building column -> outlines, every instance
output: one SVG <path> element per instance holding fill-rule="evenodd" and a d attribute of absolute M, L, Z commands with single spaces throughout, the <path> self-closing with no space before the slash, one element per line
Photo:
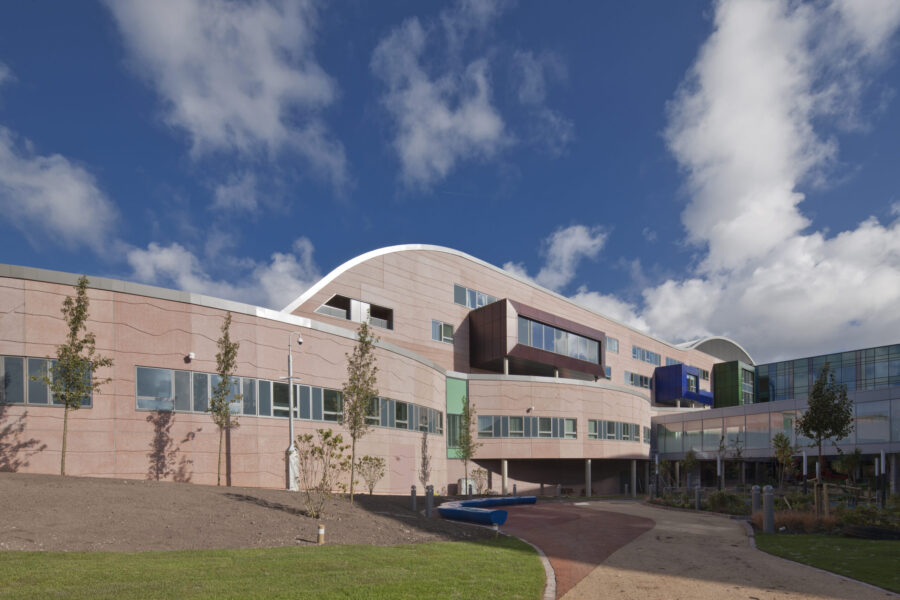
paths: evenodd
<path fill-rule="evenodd" d="M 509 361 L 508 357 L 504 356 L 503 361 L 503 374 L 508 376 L 509 372 Z"/>
<path fill-rule="evenodd" d="M 585 496 L 589 498 L 592 494 L 592 461 L 589 457 L 585 461 Z"/>
<path fill-rule="evenodd" d="M 680 461 L 675 461 L 675 487 L 681 487 L 680 470 Z"/>
<path fill-rule="evenodd" d="M 502 484 L 502 495 L 506 496 L 508 492 L 508 463 L 507 459 L 501 459 Z"/>
<path fill-rule="evenodd" d="M 559 378 L 559 370 L 558 368 L 554 368 L 554 378 Z"/>
<path fill-rule="evenodd" d="M 645 462 L 644 476 L 645 492 L 649 495 L 649 489 L 651 479 L 650 476 L 651 471 L 650 464 L 649 460 Z"/>
<path fill-rule="evenodd" d="M 637 470 L 637 460 L 632 458 L 631 463 L 631 485 L 630 494 L 632 498 L 636 497 Z"/>
<path fill-rule="evenodd" d="M 891 494 L 896 494 L 900 493 L 900 453 L 895 453 L 890 455 L 891 458 L 890 463 L 890 470 L 889 474 L 890 480 L 890 485 L 889 489 Z"/>

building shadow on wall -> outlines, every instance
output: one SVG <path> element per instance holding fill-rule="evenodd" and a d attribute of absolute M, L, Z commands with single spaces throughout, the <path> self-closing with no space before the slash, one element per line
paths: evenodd
<path fill-rule="evenodd" d="M 163 480 L 171 478 L 173 481 L 187 483 L 191 482 L 193 470 L 193 460 L 183 453 L 179 456 L 182 445 L 189 443 L 196 437 L 196 431 L 190 431 L 177 445 L 171 434 L 171 430 L 175 420 L 175 413 L 171 411 L 157 411 L 148 415 L 146 420 L 154 426 L 154 434 L 150 444 L 150 450 L 147 454 L 149 462 L 147 479 Z"/>
<path fill-rule="evenodd" d="M 9 406 L 4 404 L 0 404 L 0 471 L 15 472 L 29 464 L 28 459 L 33 455 L 46 449 L 47 445 L 35 439 L 25 439 L 25 426 L 27 418 L 27 411 L 18 416 L 12 416 L 8 414 Z"/>

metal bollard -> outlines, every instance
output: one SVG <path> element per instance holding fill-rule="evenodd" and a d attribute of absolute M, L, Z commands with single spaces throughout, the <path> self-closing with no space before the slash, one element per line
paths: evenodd
<path fill-rule="evenodd" d="M 561 484 L 557 484 L 557 490 L 556 492 L 557 498 L 561 498 Z"/>
<path fill-rule="evenodd" d="M 425 514 L 426 518 L 431 518 L 432 514 L 433 502 L 433 485 L 427 485 L 425 489 L 426 491 L 426 495 Z"/>
<path fill-rule="evenodd" d="M 765 533 L 775 533 L 774 516 L 774 502 L 773 489 L 771 485 L 766 485 L 763 489 L 763 529 Z"/>
<path fill-rule="evenodd" d="M 751 514 L 759 513 L 760 507 L 760 485 L 754 485 L 751 489 Z"/>
<path fill-rule="evenodd" d="M 695 510 L 701 510 L 701 489 L 699 485 L 695 487 Z"/>
<path fill-rule="evenodd" d="M 467 484 L 468 488 L 468 497 L 471 498 L 472 498 L 473 492 L 473 487 L 471 483 L 469 483 Z"/>
<path fill-rule="evenodd" d="M 412 484 L 411 489 L 411 499 L 412 511 L 415 512 L 417 511 L 417 503 L 416 486 Z"/>
<path fill-rule="evenodd" d="M 627 484 L 624 484 L 624 495 L 627 497 L 629 494 L 629 484 L 625 483 Z"/>
<path fill-rule="evenodd" d="M 656 495 L 655 484 L 651 483 L 650 485 L 649 483 L 649 497 L 652 499 L 656 497 Z"/>
<path fill-rule="evenodd" d="M 513 497 L 516 497 L 517 495 L 517 486 L 514 482 L 513 487 Z"/>
<path fill-rule="evenodd" d="M 319 523 L 317 531 L 317 545 L 324 545 L 325 541 L 325 528 L 324 524 Z"/>

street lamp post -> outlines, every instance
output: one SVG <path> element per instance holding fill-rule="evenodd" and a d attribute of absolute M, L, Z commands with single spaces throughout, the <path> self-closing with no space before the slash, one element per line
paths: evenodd
<path fill-rule="evenodd" d="M 288 423 L 289 421 L 289 445 L 286 450 L 286 489 L 292 491 L 297 491 L 299 488 L 297 479 L 299 475 L 299 459 L 296 447 L 294 444 L 294 408 L 295 404 L 294 400 L 292 347 L 293 337 L 297 335 L 297 344 L 302 346 L 303 340 L 299 332 L 292 332 L 289 334 L 288 357 L 288 368 L 289 400 Z"/>

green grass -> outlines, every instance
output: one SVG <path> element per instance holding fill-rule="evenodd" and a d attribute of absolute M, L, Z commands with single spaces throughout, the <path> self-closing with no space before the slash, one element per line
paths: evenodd
<path fill-rule="evenodd" d="M 213 598 L 271 599 L 284 598 L 464 598 L 485 597 L 517 599 L 539 599 L 544 585 L 544 571 L 535 550 L 515 538 L 504 537 L 484 542 L 442 542 L 396 546 L 334 546 L 295 548 L 118 553 L 0 552 L 0 599 L 46 599 Z"/>
<path fill-rule="evenodd" d="M 869 540 L 822 534 L 772 534 L 756 533 L 756 543 L 759 548 L 772 554 L 826 570 L 900 593 L 900 541 Z"/>

